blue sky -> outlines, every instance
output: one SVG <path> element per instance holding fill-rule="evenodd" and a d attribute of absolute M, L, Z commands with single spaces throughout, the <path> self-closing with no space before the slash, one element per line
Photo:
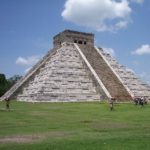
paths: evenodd
<path fill-rule="evenodd" d="M 95 34 L 95 45 L 105 48 L 107 51 L 111 52 L 118 61 L 130 69 L 145 81 L 150 84 L 150 28 L 150 21 L 149 17 L 150 11 L 150 1 L 146 0 L 52 0 L 0 0 L 0 73 L 4 73 L 8 78 L 16 74 L 24 75 L 26 71 L 51 49 L 53 46 L 53 36 L 66 29 L 70 29 L 85 32 L 91 32 Z"/>

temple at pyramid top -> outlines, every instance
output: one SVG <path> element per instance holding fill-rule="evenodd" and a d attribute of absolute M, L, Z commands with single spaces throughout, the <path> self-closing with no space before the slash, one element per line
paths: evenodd
<path fill-rule="evenodd" d="M 53 43 L 54 47 L 60 47 L 62 43 L 67 42 L 75 43 L 83 45 L 89 45 L 94 46 L 94 34 L 90 33 L 81 32 L 69 30 L 66 30 L 62 32 L 53 37 Z"/>
<path fill-rule="evenodd" d="M 90 33 L 86 33 L 75 31 L 70 30 L 66 30 L 53 37 L 54 47 L 36 64 L 32 68 L 27 74 L 23 77 L 9 90 L 1 97 L 1 100 L 4 100 L 5 98 L 16 99 L 20 101 L 37 102 L 66 102 L 93 101 L 108 100 L 115 96 L 117 101 L 131 101 L 135 97 L 144 97 L 148 100 L 150 100 L 150 86 L 143 82 L 124 66 L 119 64 L 110 54 L 106 53 L 103 49 L 98 47 L 94 45 L 94 34 Z"/>

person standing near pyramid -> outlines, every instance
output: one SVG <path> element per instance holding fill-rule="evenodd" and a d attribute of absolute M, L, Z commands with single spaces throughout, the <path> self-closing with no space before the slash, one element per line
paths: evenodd
<path fill-rule="evenodd" d="M 113 97 L 111 97 L 109 101 L 109 106 L 111 111 L 114 110 L 114 101 L 117 99 Z"/>
<path fill-rule="evenodd" d="M 10 110 L 10 99 L 8 97 L 5 99 L 6 105 L 6 110 Z"/>

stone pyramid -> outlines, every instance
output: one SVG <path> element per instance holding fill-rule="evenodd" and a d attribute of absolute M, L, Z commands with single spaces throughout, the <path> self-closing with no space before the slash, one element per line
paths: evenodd
<path fill-rule="evenodd" d="M 16 99 L 21 101 L 38 102 L 60 102 L 83 101 L 98 101 L 108 99 L 114 97 L 119 101 L 129 101 L 133 99 L 133 97 L 141 97 L 143 96 L 150 100 L 150 86 L 144 83 L 139 79 L 131 72 L 127 70 L 124 66 L 120 65 L 114 58 L 100 48 L 94 46 L 94 35 L 90 33 L 86 33 L 68 30 L 64 30 L 66 31 L 60 33 L 53 38 L 54 48 L 49 51 L 43 59 L 38 62 L 24 77 L 20 80 L 8 91 L 1 97 L 2 100 L 7 97 Z"/>

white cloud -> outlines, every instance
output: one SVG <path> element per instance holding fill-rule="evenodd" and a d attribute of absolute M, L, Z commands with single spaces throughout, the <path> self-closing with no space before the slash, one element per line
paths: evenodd
<path fill-rule="evenodd" d="M 31 56 L 26 58 L 22 57 L 18 57 L 16 61 L 16 64 L 21 65 L 33 65 L 38 62 L 41 58 L 43 56 Z"/>
<path fill-rule="evenodd" d="M 116 24 L 117 29 L 126 28 L 128 24 L 128 22 L 126 21 L 121 21 L 117 23 Z"/>
<path fill-rule="evenodd" d="M 125 28 L 128 24 L 130 20 L 130 15 L 132 11 L 132 10 L 129 6 L 129 1 L 127 0 L 119 0 L 121 1 L 115 0 L 67 0 L 65 4 L 65 8 L 62 13 L 62 17 L 66 20 L 74 23 L 78 25 L 89 27 L 94 29 L 98 31 L 114 31 L 123 28 Z"/>
<path fill-rule="evenodd" d="M 137 55 L 150 54 L 150 45 L 146 44 L 144 45 L 143 45 L 139 48 L 134 51 L 130 52 L 133 54 Z"/>
<path fill-rule="evenodd" d="M 109 48 L 103 47 L 103 49 L 107 54 L 108 52 L 111 56 L 115 57 L 115 51 L 111 48 Z"/>
<path fill-rule="evenodd" d="M 136 3 L 141 4 L 145 1 L 143 0 L 130 0 L 130 1 Z"/>

